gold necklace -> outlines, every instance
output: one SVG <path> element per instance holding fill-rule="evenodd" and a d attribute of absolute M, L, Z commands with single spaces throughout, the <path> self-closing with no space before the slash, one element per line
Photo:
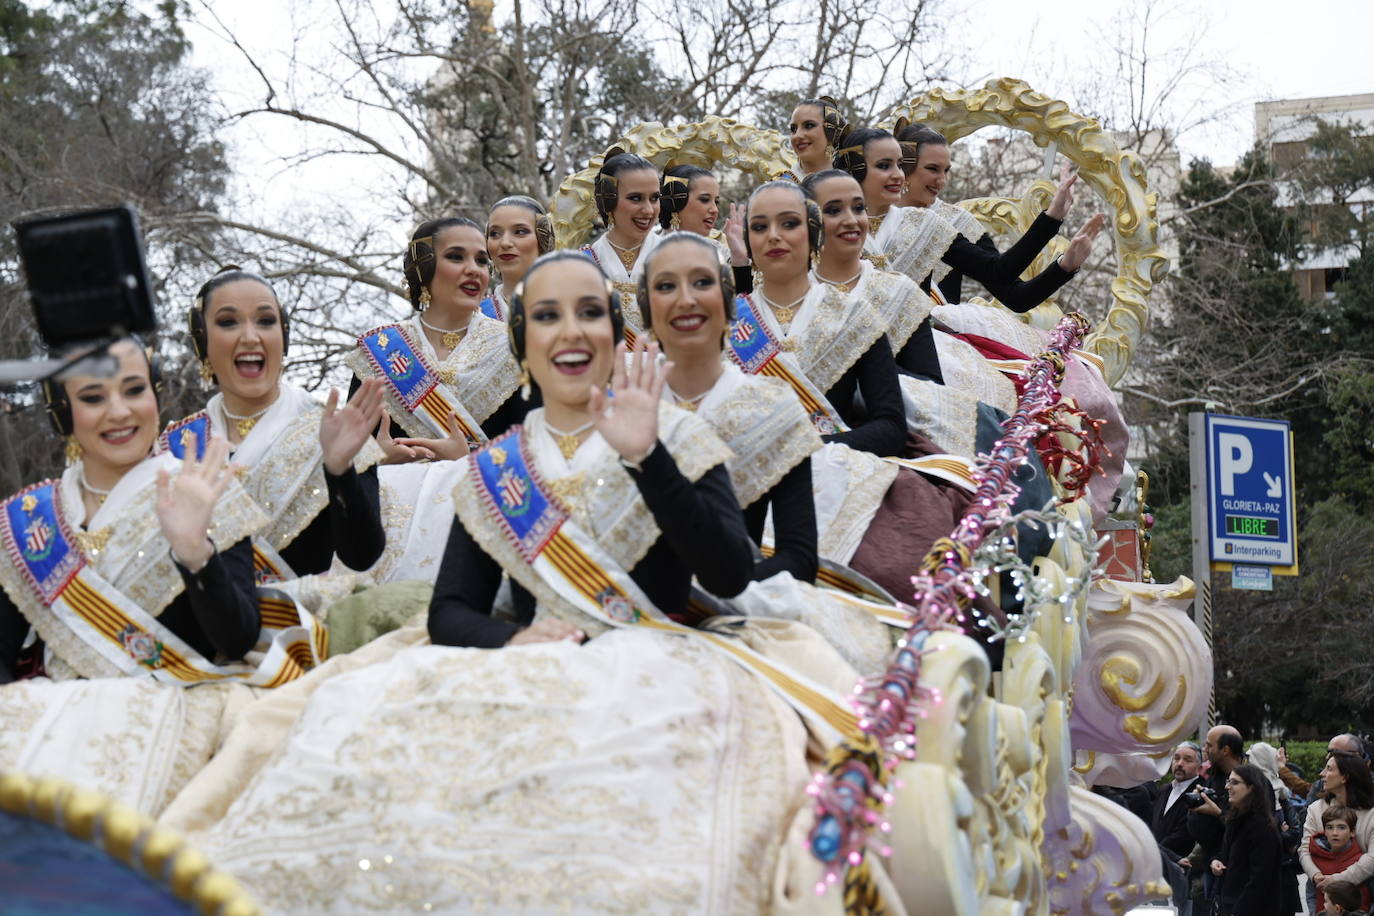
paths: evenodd
<path fill-rule="evenodd" d="M 859 272 L 847 280 L 843 281 L 838 281 L 832 280 L 820 274 L 818 269 L 813 269 L 812 273 L 813 277 L 821 282 L 839 289 L 844 292 L 851 292 L 864 273 L 861 266 Z"/>
<path fill-rule="evenodd" d="M 673 398 L 676 406 L 681 409 L 691 412 L 697 412 L 701 402 L 704 398 L 712 389 L 711 387 L 692 398 L 684 398 L 674 392 L 669 388 L 669 392 Z"/>
<path fill-rule="evenodd" d="M 870 236 L 876 237 L 882 224 L 886 214 L 879 216 L 868 216 L 869 232 Z"/>
<path fill-rule="evenodd" d="M 545 419 L 545 427 L 552 436 L 560 452 L 566 460 L 571 460 L 580 446 L 581 442 L 580 435 L 593 427 L 595 421 L 590 421 L 571 431 L 564 431 L 553 426 Z"/>
<path fill-rule="evenodd" d="M 457 329 L 444 329 L 431 324 L 424 320 L 423 315 L 417 316 L 424 327 L 441 335 L 441 342 L 444 347 L 452 352 L 457 347 L 467 333 L 468 325 Z"/>
<path fill-rule="evenodd" d="M 785 328 L 789 326 L 798 308 L 808 295 L 809 291 L 789 304 L 781 305 L 774 302 L 760 289 L 758 295 L 773 312 L 778 321 Z"/>
<path fill-rule="evenodd" d="M 624 247 L 619 245 L 607 234 L 606 240 L 616 252 L 626 272 L 631 273 L 638 258 L 638 255 L 643 245 L 643 241 L 631 247 Z"/>
<path fill-rule="evenodd" d="M 254 414 L 246 416 L 235 415 L 226 406 L 222 407 L 226 418 L 233 421 L 236 430 L 241 441 L 247 437 L 258 421 L 274 405 L 270 404 Z"/>
<path fill-rule="evenodd" d="M 95 498 L 98 507 L 102 506 L 110 494 L 112 490 L 101 490 L 88 483 L 85 473 L 83 464 L 78 472 L 78 480 L 82 488 Z"/>

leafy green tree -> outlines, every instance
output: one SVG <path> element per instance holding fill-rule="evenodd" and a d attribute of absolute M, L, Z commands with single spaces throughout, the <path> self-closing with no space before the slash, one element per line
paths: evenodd
<path fill-rule="evenodd" d="M 224 150 L 213 134 L 218 120 L 204 80 L 184 64 L 189 47 L 180 25 L 180 9 L 169 1 L 146 14 L 123 2 L 57 2 L 39 7 L 15 0 L 0 0 L 0 191 L 0 223 L 67 209 L 131 202 L 141 215 L 156 292 L 187 289 L 213 243 L 211 235 L 169 222 L 179 213 L 212 209 L 224 190 L 226 167 Z M 5 433 L 0 440 L 0 490 L 6 492 L 56 470 L 59 448 L 33 393 L 2 392 Z M 13 234 L 6 229 L 0 236 L 0 357 L 24 359 L 40 349 L 18 270 Z M 171 372 L 163 415 L 187 410 L 185 346 L 167 347 Z M 181 310 L 166 302 L 165 320 Z"/>

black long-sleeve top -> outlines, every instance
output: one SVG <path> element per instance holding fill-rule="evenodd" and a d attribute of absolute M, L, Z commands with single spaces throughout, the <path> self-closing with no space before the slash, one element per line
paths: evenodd
<path fill-rule="evenodd" d="M 362 571 L 372 567 L 385 549 L 386 538 L 381 519 L 377 470 L 375 466 L 360 474 L 351 465 L 342 475 L 325 474 L 328 496 L 328 504 L 292 542 L 279 552 L 295 574 L 307 575 L 328 572 L 336 552 L 342 562 L 351 569 Z"/>
<path fill-rule="evenodd" d="M 1030 280 L 1022 281 L 1020 275 L 1058 232 L 1063 222 L 1042 211 L 1025 233 L 1005 252 L 999 252 L 990 235 L 985 234 L 974 244 L 962 236 L 957 237 L 942 257 L 944 262 L 954 268 L 938 285 L 946 300 L 953 303 L 961 301 L 962 278 L 966 275 L 985 286 L 991 294 L 1012 311 L 1020 313 L 1027 311 L 1045 301 L 1067 282 L 1074 274 L 1061 267 L 1057 260 Z"/>
<path fill-rule="evenodd" d="M 818 568 L 818 537 L 811 471 L 811 459 L 807 457 L 790 470 L 766 493 L 744 509 L 744 518 L 749 537 L 761 546 L 768 508 L 772 505 L 774 522 L 774 555 L 755 563 L 752 578 L 756 581 L 762 581 L 779 572 L 786 572 L 799 581 L 814 583 Z"/>
<path fill-rule="evenodd" d="M 710 593 L 727 599 L 746 589 L 754 567 L 747 529 L 724 465 L 711 468 L 693 484 L 681 473 L 669 451 L 659 442 L 641 464 L 642 471 L 628 470 L 662 533 L 629 575 L 658 609 L 670 615 L 686 612 L 692 576 Z M 513 635 L 533 620 L 536 599 L 515 581 L 511 585 L 517 623 L 493 619 L 491 609 L 503 573 L 499 564 L 482 550 L 458 518 L 452 525 L 429 610 L 428 629 L 433 644 L 487 648 L 503 647 Z"/>
<path fill-rule="evenodd" d="M 823 436 L 824 441 L 839 443 L 884 457 L 900 455 L 906 440 L 905 411 L 894 357 L 886 335 L 882 335 L 840 378 L 826 393 L 826 397 L 850 428 L 847 432 Z M 862 404 L 855 398 L 861 394 Z"/>
<path fill-rule="evenodd" d="M 177 567 L 186 587 L 157 618 L 160 622 L 202 655 L 212 661 L 220 657 L 233 660 L 241 659 L 255 644 L 262 628 L 256 595 L 251 539 L 245 538 L 228 549 L 214 553 L 201 570 L 192 574 L 178 563 Z M 28 621 L 5 592 L 0 591 L 0 684 L 14 681 L 21 648 L 29 629 Z"/>
<path fill-rule="evenodd" d="M 1231 904 L 1226 911 L 1241 916 L 1280 916 L 1282 896 L 1282 855 L 1281 840 L 1270 813 L 1262 810 L 1254 810 L 1226 824 L 1220 858 L 1226 867 L 1221 877 L 1218 896 L 1223 904 Z M 1252 804 L 1260 799 L 1252 796 Z"/>
<path fill-rule="evenodd" d="M 542 405 L 542 394 L 534 387 L 529 402 L 523 399 L 518 390 L 514 392 L 484 421 L 480 422 L 480 427 L 488 439 L 496 438 L 512 427 L 521 423 L 529 410 Z M 407 438 L 411 435 L 393 418 L 390 423 L 390 433 L 393 438 Z M 350 382 L 349 398 L 361 387 L 361 380 L 355 375 Z"/>

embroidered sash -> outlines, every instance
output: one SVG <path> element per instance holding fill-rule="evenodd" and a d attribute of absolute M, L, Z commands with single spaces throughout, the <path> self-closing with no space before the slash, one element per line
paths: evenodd
<path fill-rule="evenodd" d="M 119 569 L 119 551 L 142 558 L 155 551 L 160 563 L 168 548 L 162 537 L 118 539 L 102 558 L 102 547 L 90 547 L 90 558 L 65 516 L 59 482 L 44 480 L 10 497 L 0 511 L 0 538 L 11 562 L 0 564 L 0 583 L 32 626 L 54 651 L 84 677 L 139 676 L 185 686 L 207 681 L 234 680 L 270 688 L 288 682 L 321 662 L 327 651 L 327 636 L 313 618 L 284 593 L 271 589 L 258 590 L 263 629 L 248 662 L 217 665 L 200 655 L 117 585 L 106 577 L 92 559 L 100 559 L 101 565 Z M 237 540 L 244 521 L 241 511 L 219 534 Z M 122 571 L 138 585 L 143 566 L 127 562 Z M 252 505 L 242 490 L 232 487 L 227 499 Z M 173 597 L 182 589 L 180 579 L 172 569 L 159 572 L 176 580 Z"/>
<path fill-rule="evenodd" d="M 794 357 L 786 353 L 776 334 L 760 315 L 760 310 L 748 295 L 740 295 L 735 302 L 735 319 L 727 336 L 727 356 L 746 374 L 770 376 L 786 382 L 797 395 L 819 433 L 826 436 L 849 429 L 825 396 L 800 369 Z"/>
<path fill-rule="evenodd" d="M 480 311 L 489 318 L 500 321 L 506 321 L 506 311 L 503 300 L 497 291 L 486 297 L 479 304 Z"/>
<path fill-rule="evenodd" d="M 487 552 L 545 605 L 564 605 L 608 627 L 635 627 L 702 640 L 759 677 L 811 723 L 827 741 L 862 737 L 854 715 L 842 698 L 729 638 L 683 626 L 661 614 L 632 580 L 580 526 L 534 468 L 522 428 L 517 426 L 470 457 L 467 474 L 454 491 L 459 518 Z"/>
<path fill-rule="evenodd" d="M 360 379 L 375 375 L 385 383 L 385 394 L 391 417 L 412 436 L 418 438 L 447 438 L 450 434 L 449 413 L 456 414 L 459 431 L 473 447 L 487 441 L 479 422 L 443 382 L 437 370 L 411 338 L 409 329 L 401 324 L 392 324 L 372 329 L 357 338 L 358 349 L 348 358 L 348 364 Z"/>

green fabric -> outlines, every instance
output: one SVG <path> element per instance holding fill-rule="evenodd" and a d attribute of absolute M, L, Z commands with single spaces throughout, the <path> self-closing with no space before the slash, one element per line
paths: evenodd
<path fill-rule="evenodd" d="M 399 628 L 414 615 L 426 611 L 432 598 L 433 584 L 425 581 L 408 580 L 389 583 L 360 591 L 329 607 L 325 618 L 329 633 L 329 653 L 331 657 L 348 653 L 378 637 Z"/>

